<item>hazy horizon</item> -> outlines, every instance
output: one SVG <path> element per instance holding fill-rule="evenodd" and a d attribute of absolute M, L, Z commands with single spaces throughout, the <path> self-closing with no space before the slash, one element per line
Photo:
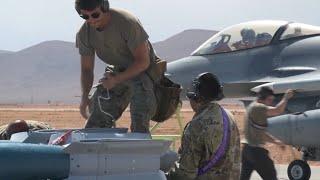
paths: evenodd
<path fill-rule="evenodd" d="M 294 21 L 315 25 L 320 25 L 320 21 L 315 14 L 320 4 L 320 2 L 315 0 L 301 1 L 284 0 L 280 1 L 272 0 L 267 1 L 251 0 L 234 1 L 230 0 L 221 1 L 215 0 L 201 0 L 193 1 L 173 0 L 175 1 L 163 0 L 159 1 L 155 0 L 110 0 L 111 7 L 123 8 L 129 10 L 139 18 L 149 35 L 151 42 L 156 42 L 164 40 L 173 35 L 188 29 L 220 30 L 228 26 L 246 21 L 268 19 Z M 33 0 L 27 3 L 19 0 L 2 0 L 0 15 L 1 27 L 1 32 L 0 37 L 3 41 L 0 45 L 0 50 L 13 51 L 17 51 L 45 41 L 56 40 L 60 40 L 74 43 L 75 35 L 83 21 L 77 14 L 74 9 L 74 0 L 59 0 L 53 1 Z"/>

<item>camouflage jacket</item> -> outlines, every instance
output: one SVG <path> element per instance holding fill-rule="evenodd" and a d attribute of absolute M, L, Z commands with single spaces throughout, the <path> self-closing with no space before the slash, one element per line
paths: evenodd
<path fill-rule="evenodd" d="M 219 104 L 212 102 L 202 108 L 195 114 L 193 118 L 186 126 L 182 138 L 181 146 L 179 151 L 180 159 L 174 171 L 170 172 L 169 179 L 191 179 L 204 180 L 208 179 L 221 180 L 232 180 L 239 179 L 240 169 L 240 137 L 238 129 L 233 119 L 232 115 L 228 112 L 230 128 L 230 135 L 229 146 L 227 151 L 225 157 L 208 172 L 197 177 L 198 169 L 204 166 L 209 161 L 211 157 L 216 151 L 222 140 L 223 134 L 223 121 L 222 114 Z"/>
<path fill-rule="evenodd" d="M 29 127 L 29 130 L 32 131 L 47 129 L 52 129 L 49 125 L 43 122 L 36 121 L 30 120 L 26 120 L 27 123 Z M 0 140 L 8 140 L 8 135 L 7 137 L 6 129 L 8 125 L 7 123 L 6 125 L 4 125 L 0 126 Z"/>

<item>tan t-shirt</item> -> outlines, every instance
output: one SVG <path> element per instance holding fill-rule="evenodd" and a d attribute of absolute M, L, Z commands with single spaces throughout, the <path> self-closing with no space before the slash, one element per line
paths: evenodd
<path fill-rule="evenodd" d="M 127 11 L 118 9 L 110 9 L 111 16 L 111 20 L 107 26 L 103 31 L 99 31 L 89 25 L 89 24 L 85 22 L 77 34 L 76 41 L 76 45 L 79 49 L 80 55 L 87 56 L 92 56 L 96 53 L 99 58 L 108 64 L 113 65 L 117 68 L 125 68 L 129 67 L 132 63 L 134 59 L 133 54 L 134 50 L 142 43 L 148 40 L 148 34 L 146 33 L 138 19 Z M 151 46 L 150 48 L 150 60 L 154 62 L 155 54 Z"/>
<path fill-rule="evenodd" d="M 267 114 L 268 106 L 261 103 L 259 103 L 255 101 L 256 102 L 253 102 L 248 106 L 246 115 L 245 119 L 245 123 L 244 132 L 245 138 L 242 143 L 246 143 L 252 146 L 263 146 L 268 138 L 265 131 L 262 127 L 267 127 Z"/>

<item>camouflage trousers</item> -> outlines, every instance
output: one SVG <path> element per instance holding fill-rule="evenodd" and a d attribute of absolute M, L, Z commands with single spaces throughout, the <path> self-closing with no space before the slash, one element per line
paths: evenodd
<path fill-rule="evenodd" d="M 104 89 L 102 86 L 98 86 L 95 91 L 91 97 L 91 101 L 89 109 L 90 115 L 87 121 L 85 128 L 108 128 L 115 127 L 115 121 L 120 118 L 120 117 L 130 102 L 131 125 L 130 128 L 132 133 L 133 132 L 149 133 L 149 122 L 155 113 L 157 104 L 156 103 L 156 98 L 154 94 L 154 84 L 152 80 L 144 73 L 139 76 L 125 83 L 119 84 L 111 90 Z"/>

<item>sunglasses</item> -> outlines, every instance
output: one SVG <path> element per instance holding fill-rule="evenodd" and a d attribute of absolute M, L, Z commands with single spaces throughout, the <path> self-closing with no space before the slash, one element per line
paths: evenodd
<path fill-rule="evenodd" d="M 90 15 L 84 14 L 80 14 L 80 17 L 86 20 L 88 20 L 90 17 L 91 16 L 91 18 L 96 19 L 100 17 L 100 13 L 98 12 L 94 12 L 96 13 L 93 13 Z"/>

